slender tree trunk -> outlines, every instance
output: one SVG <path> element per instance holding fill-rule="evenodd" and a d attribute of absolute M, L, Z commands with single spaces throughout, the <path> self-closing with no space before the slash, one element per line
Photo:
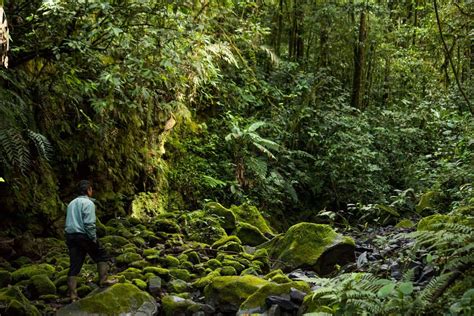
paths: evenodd
<path fill-rule="evenodd" d="M 418 15 L 417 8 L 419 4 L 419 0 L 416 0 L 415 4 L 414 13 L 414 27 L 413 32 L 412 45 L 415 46 L 416 44 L 416 36 L 418 25 Z"/>
<path fill-rule="evenodd" d="M 365 9 L 360 12 L 359 34 L 358 39 L 355 45 L 354 50 L 354 68 L 353 85 L 352 92 L 351 103 L 353 107 L 361 109 L 363 104 L 362 99 L 364 96 L 364 76 L 365 54 L 365 44 L 367 36 L 366 14 Z"/>
<path fill-rule="evenodd" d="M 433 0 L 436 18 L 439 31 L 441 40 L 448 60 L 454 75 L 457 86 L 467 105 L 471 114 L 474 114 L 474 110 L 471 106 L 470 102 L 465 93 L 459 81 L 458 75 L 454 64 L 452 60 L 451 55 L 444 37 L 442 29 L 436 0 Z"/>
<path fill-rule="evenodd" d="M 277 24 L 276 37 L 274 45 L 274 49 L 277 56 L 280 56 L 281 39 L 283 24 L 283 10 L 284 0 L 280 0 L 279 3 L 278 13 L 277 20 Z"/>
<path fill-rule="evenodd" d="M 388 104 L 390 97 L 390 56 L 386 56 L 385 61 L 384 81 L 383 84 L 383 94 L 382 99 L 384 104 Z"/>
<path fill-rule="evenodd" d="M 328 67 L 329 61 L 329 52 L 328 48 L 329 32 L 328 30 L 329 26 L 329 19 L 327 16 L 323 16 L 321 22 L 321 27 L 319 40 L 320 42 L 320 51 L 319 62 L 319 66 L 324 68 Z"/>

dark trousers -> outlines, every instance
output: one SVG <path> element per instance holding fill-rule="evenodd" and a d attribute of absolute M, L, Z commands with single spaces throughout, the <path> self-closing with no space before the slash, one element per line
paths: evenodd
<path fill-rule="evenodd" d="M 70 267 L 69 271 L 68 276 L 75 276 L 79 274 L 85 260 L 86 255 L 89 254 L 89 255 L 95 263 L 108 261 L 109 257 L 105 249 L 100 246 L 98 242 L 93 241 L 84 234 L 78 233 L 74 233 L 72 234 L 66 234 L 66 243 L 68 247 L 70 260 Z"/>

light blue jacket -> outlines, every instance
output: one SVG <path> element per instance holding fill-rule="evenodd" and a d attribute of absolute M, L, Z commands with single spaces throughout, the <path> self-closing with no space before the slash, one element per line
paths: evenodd
<path fill-rule="evenodd" d="M 95 206 L 92 200 L 88 196 L 84 195 L 85 196 L 80 196 L 70 202 L 67 208 L 67 213 L 65 227 L 65 233 L 81 233 L 85 234 L 92 240 L 96 241 L 96 221 Z"/>

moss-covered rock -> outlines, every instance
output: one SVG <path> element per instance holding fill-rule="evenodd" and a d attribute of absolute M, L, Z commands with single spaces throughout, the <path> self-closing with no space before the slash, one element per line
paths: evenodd
<path fill-rule="evenodd" d="M 18 286 L 8 287 L 9 288 L 0 289 L 0 314 L 10 316 L 38 316 L 41 314 L 36 307 L 30 303 L 28 299 L 23 295 L 19 287 Z"/>
<path fill-rule="evenodd" d="M 211 259 L 206 262 L 206 266 L 211 269 L 214 270 L 218 268 L 222 267 L 222 263 L 219 260 L 215 259 Z"/>
<path fill-rule="evenodd" d="M 140 279 L 134 279 L 132 280 L 132 284 L 133 284 L 139 288 L 141 290 L 145 291 L 147 288 L 147 282 L 144 281 Z"/>
<path fill-rule="evenodd" d="M 145 273 L 152 273 L 167 281 L 168 280 L 170 279 L 170 270 L 165 268 L 159 267 L 147 267 L 143 269 L 144 274 Z"/>
<path fill-rule="evenodd" d="M 285 294 L 290 294 L 291 289 L 294 288 L 309 294 L 310 290 L 309 285 L 302 281 L 296 281 L 282 284 L 268 283 L 258 289 L 243 302 L 240 307 L 241 310 L 248 310 L 254 308 L 260 307 L 265 305 L 265 299 L 270 296 L 275 295 L 277 296 Z"/>
<path fill-rule="evenodd" d="M 118 265 L 128 265 L 133 262 L 136 261 L 142 260 L 142 257 L 137 253 L 130 252 L 126 252 L 116 257 L 116 261 Z"/>
<path fill-rule="evenodd" d="M 194 211 L 183 216 L 183 220 L 185 224 L 185 230 L 189 240 L 207 243 L 211 244 L 218 240 L 227 235 L 226 231 L 220 226 L 220 222 L 217 218 L 210 215 L 203 211 Z"/>
<path fill-rule="evenodd" d="M 219 269 L 212 271 L 205 276 L 196 280 L 192 284 L 193 287 L 201 289 L 210 284 L 215 277 L 221 276 L 220 271 L 221 273 L 221 269 L 219 267 Z"/>
<path fill-rule="evenodd" d="M 204 293 L 207 302 L 214 306 L 225 305 L 232 307 L 233 310 L 237 311 L 239 307 L 246 299 L 260 288 L 269 283 L 268 281 L 251 275 L 247 275 L 243 276 L 222 276 L 213 278 L 211 283 L 205 287 Z"/>
<path fill-rule="evenodd" d="M 130 264 L 131 267 L 133 267 L 137 268 L 142 269 L 151 265 L 151 263 L 145 260 L 138 260 L 131 263 Z"/>
<path fill-rule="evenodd" d="M 428 191 L 421 196 L 419 202 L 416 206 L 415 208 L 416 212 L 420 213 L 426 210 L 436 210 L 436 205 L 439 204 L 438 202 L 440 198 L 441 197 L 439 192 L 432 191 Z"/>
<path fill-rule="evenodd" d="M 231 266 L 235 268 L 238 273 L 239 273 L 245 269 L 245 266 L 239 262 L 235 260 L 224 259 L 222 262 L 223 266 Z"/>
<path fill-rule="evenodd" d="M 144 280 L 145 279 L 140 270 L 136 268 L 131 267 L 119 273 L 119 275 L 120 275 L 124 276 L 127 280 L 131 281 L 134 279 L 140 279 Z"/>
<path fill-rule="evenodd" d="M 144 257 L 153 256 L 158 256 L 160 254 L 160 250 L 153 248 L 148 248 L 143 251 L 143 255 Z"/>
<path fill-rule="evenodd" d="M 180 263 L 179 259 L 175 257 L 170 255 L 166 255 L 164 258 L 160 259 L 161 264 L 167 267 L 177 267 L 181 264 Z"/>
<path fill-rule="evenodd" d="M 124 247 L 130 243 L 127 239 L 121 236 L 111 235 L 109 235 L 99 239 L 100 242 L 103 247 L 110 253 L 116 255 L 116 254 L 120 254 L 124 248 Z"/>
<path fill-rule="evenodd" d="M 238 275 L 238 273 L 236 269 L 234 267 L 230 266 L 223 266 L 221 269 L 221 275 L 223 276 L 227 276 Z"/>
<path fill-rule="evenodd" d="M 186 315 L 191 314 L 195 311 L 199 310 L 200 306 L 192 300 L 183 298 L 178 296 L 167 295 L 162 298 L 162 304 L 163 312 L 165 316 Z"/>
<path fill-rule="evenodd" d="M 204 206 L 204 210 L 208 213 L 217 216 L 220 222 L 222 227 L 228 232 L 229 232 L 233 231 L 236 227 L 236 218 L 233 212 L 224 207 L 220 204 L 216 202 L 209 202 Z"/>
<path fill-rule="evenodd" d="M 336 264 L 342 265 L 355 260 L 354 249 L 355 249 L 354 242 L 351 238 L 337 234 L 329 225 L 307 223 L 303 222 L 292 226 L 284 235 L 264 244 L 269 253 L 270 257 L 276 260 L 272 268 L 280 268 L 285 271 L 293 270 L 299 268 L 311 268 L 321 275 L 327 274 L 333 271 Z"/>
<path fill-rule="evenodd" d="M 226 235 L 221 238 L 213 243 L 211 246 L 212 249 L 216 249 L 230 242 L 235 242 L 239 244 L 242 244 L 241 240 L 236 236 L 234 235 L 228 236 Z"/>
<path fill-rule="evenodd" d="M 52 281 L 51 281 L 47 275 L 43 274 L 39 274 L 31 277 L 30 284 L 28 287 L 30 291 L 34 297 L 38 297 L 42 295 L 52 294 L 56 294 L 56 287 Z"/>
<path fill-rule="evenodd" d="M 258 276 L 261 271 L 260 271 L 257 269 L 253 267 L 250 267 L 242 271 L 240 275 L 242 276 L 247 275 L 251 275 Z"/>
<path fill-rule="evenodd" d="M 189 288 L 189 284 L 183 280 L 179 279 L 174 279 L 176 280 L 171 280 L 168 284 L 168 288 L 169 292 L 174 293 L 180 293 L 187 292 Z"/>
<path fill-rule="evenodd" d="M 12 276 L 12 280 L 15 284 L 16 283 L 22 280 L 30 279 L 32 276 L 37 275 L 43 274 L 49 277 L 51 277 L 55 271 L 54 267 L 48 264 L 38 264 L 36 265 L 32 265 L 21 268 L 13 272 L 11 276 Z"/>
<path fill-rule="evenodd" d="M 271 281 L 275 283 L 281 284 L 291 282 L 292 280 L 285 275 L 281 269 L 278 269 L 271 272 L 264 276 L 264 279 Z"/>
<path fill-rule="evenodd" d="M 435 214 L 422 218 L 417 225 L 417 230 L 422 231 L 431 231 L 431 230 L 435 231 L 441 229 L 443 224 L 451 224 L 455 223 L 469 226 L 474 227 L 474 217 L 467 217 L 456 215 Z"/>
<path fill-rule="evenodd" d="M 155 220 L 153 224 L 152 225 L 153 229 L 155 232 L 176 233 L 180 233 L 181 231 L 179 226 L 174 220 L 167 218 L 162 218 Z"/>
<path fill-rule="evenodd" d="M 257 228 L 261 233 L 266 234 L 273 235 L 274 233 L 269 225 L 262 215 L 262 213 L 254 206 L 252 206 L 247 204 L 243 204 L 239 206 L 233 205 L 230 209 L 236 217 L 237 221 L 250 224 Z"/>
<path fill-rule="evenodd" d="M 188 259 L 188 261 L 194 264 L 195 265 L 200 263 L 201 261 L 201 259 L 199 255 L 196 251 L 192 251 L 192 252 L 187 253 Z"/>
<path fill-rule="evenodd" d="M 235 234 L 239 237 L 243 244 L 252 246 L 256 246 L 268 241 L 268 237 L 267 239 L 258 228 L 250 224 L 244 222 L 240 222 L 237 227 L 236 232 Z"/>
<path fill-rule="evenodd" d="M 231 241 L 217 248 L 218 251 L 230 252 L 239 253 L 244 251 L 244 249 L 241 244 L 233 241 Z"/>
<path fill-rule="evenodd" d="M 10 272 L 5 270 L 0 270 L 0 288 L 6 287 L 9 283 L 10 285 L 12 281 L 12 277 Z"/>
<path fill-rule="evenodd" d="M 167 205 L 168 201 L 167 195 L 162 192 L 142 192 L 135 196 L 131 206 L 132 210 L 131 217 L 139 220 L 153 218 L 164 212 Z"/>
<path fill-rule="evenodd" d="M 63 308 L 57 312 L 57 316 L 70 315 L 86 315 L 90 314 L 99 315 L 112 315 L 127 314 L 154 315 L 158 310 L 155 300 L 151 295 L 146 292 L 142 291 L 133 284 L 119 283 L 107 288 L 95 290 L 86 297 Z"/>
<path fill-rule="evenodd" d="M 192 275 L 191 274 L 188 270 L 184 269 L 176 268 L 171 268 L 170 270 L 170 274 L 172 277 L 186 281 L 190 281 L 192 279 Z"/>

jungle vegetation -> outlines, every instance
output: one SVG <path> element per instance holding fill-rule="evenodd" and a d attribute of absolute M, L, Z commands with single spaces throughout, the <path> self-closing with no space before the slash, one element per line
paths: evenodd
<path fill-rule="evenodd" d="M 54 235 L 62 229 L 65 206 L 74 195 L 74 186 L 80 179 L 92 179 L 101 217 L 106 219 L 131 215 L 133 202 L 138 196 L 151 198 L 163 210 L 197 210 L 210 200 L 224 205 L 254 204 L 275 227 L 282 230 L 302 221 L 324 222 L 341 228 L 362 231 L 369 226 L 394 225 L 404 218 L 416 221 L 430 214 L 446 214 L 460 208 L 471 216 L 474 201 L 474 2 L 465 0 L 0 0 L 6 22 L 2 27 L 0 16 L 0 208 L 3 235 L 17 235 L 26 230 L 38 236 Z M 464 222 L 460 226 L 437 227 L 452 234 L 417 232 L 418 247 L 430 245 L 430 260 L 439 260 L 439 279 L 434 281 L 424 294 L 437 299 L 434 282 L 450 277 L 442 273 L 464 273 L 467 263 L 472 263 L 473 228 Z M 315 296 L 327 295 L 328 306 L 363 306 L 364 300 L 374 302 L 388 293 L 387 287 L 403 294 L 392 299 L 402 300 L 414 291 L 402 283 L 382 284 L 372 294 L 357 298 L 355 305 L 337 295 L 350 287 L 351 282 L 343 280 L 326 293 L 315 293 Z M 468 311 L 467 294 L 461 293 L 445 307 L 454 314 Z M 426 307 L 428 301 L 405 301 L 410 306 Z M 361 294 L 372 282 L 358 282 Z M 461 256 L 461 262 L 445 267 Z"/>

